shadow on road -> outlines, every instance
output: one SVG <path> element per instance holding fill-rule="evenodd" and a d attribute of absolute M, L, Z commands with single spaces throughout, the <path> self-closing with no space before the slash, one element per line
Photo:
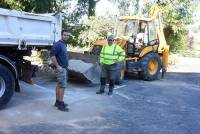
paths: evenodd
<path fill-rule="evenodd" d="M 195 84 L 200 86 L 200 73 L 192 72 L 167 72 L 164 77 L 163 80 L 169 80 L 178 81 L 185 82 L 189 84 Z M 135 81 L 141 80 L 137 73 L 133 74 L 130 74 L 126 75 L 125 79 L 131 81 L 133 81 L 137 80 Z M 161 79 L 161 76 L 158 77 Z"/>

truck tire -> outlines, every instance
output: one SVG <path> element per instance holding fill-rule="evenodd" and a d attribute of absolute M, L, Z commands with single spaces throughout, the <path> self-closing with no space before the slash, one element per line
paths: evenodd
<path fill-rule="evenodd" d="M 160 56 L 156 53 L 150 53 L 146 55 L 141 59 L 141 66 L 142 70 L 141 73 L 139 73 L 143 79 L 144 80 L 152 81 L 158 79 L 159 75 L 160 75 L 161 65 L 161 61 Z"/>
<path fill-rule="evenodd" d="M 15 87 L 15 80 L 13 75 L 10 70 L 5 67 L 6 66 L 0 65 L 0 109 L 2 109 L 10 100 L 13 95 Z"/>

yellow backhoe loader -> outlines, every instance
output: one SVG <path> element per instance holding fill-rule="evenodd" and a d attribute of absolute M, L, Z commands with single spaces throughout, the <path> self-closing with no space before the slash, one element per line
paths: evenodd
<path fill-rule="evenodd" d="M 127 73 L 137 72 L 142 79 L 150 81 L 158 79 L 162 70 L 162 78 L 166 72 L 168 63 L 169 47 L 166 42 L 163 30 L 162 22 L 158 7 L 156 5 L 151 8 L 149 17 L 145 18 L 141 18 L 132 16 L 124 16 L 120 17 L 118 22 L 116 26 L 115 35 L 116 35 L 115 44 L 119 45 L 125 50 L 126 54 L 126 59 L 124 63 L 124 67 L 121 73 L 121 79 L 123 79 L 124 74 Z M 107 44 L 107 40 L 97 40 L 93 46 L 89 49 L 86 55 L 99 56 L 101 49 L 103 45 Z M 93 71 L 93 75 L 99 74 L 99 72 L 95 74 Z M 98 60 L 98 58 L 93 58 L 93 60 L 96 59 Z M 83 57 L 85 56 L 80 56 Z M 94 69 L 97 70 L 99 69 Z"/>

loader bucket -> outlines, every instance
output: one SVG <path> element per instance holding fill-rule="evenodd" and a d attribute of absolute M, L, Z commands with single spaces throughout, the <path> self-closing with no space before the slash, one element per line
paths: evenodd
<path fill-rule="evenodd" d="M 69 65 L 68 70 L 69 74 L 69 78 L 73 78 L 85 81 L 90 82 L 94 84 L 98 84 L 100 80 L 100 67 L 98 63 L 98 56 L 86 54 L 74 52 L 68 52 L 69 56 Z"/>

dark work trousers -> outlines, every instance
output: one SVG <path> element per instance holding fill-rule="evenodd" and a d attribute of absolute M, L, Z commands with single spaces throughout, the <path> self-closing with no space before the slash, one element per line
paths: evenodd
<path fill-rule="evenodd" d="M 109 82 L 109 91 L 113 91 L 114 87 L 115 80 L 116 76 L 117 68 L 117 64 L 108 65 L 104 64 L 103 64 L 101 66 L 101 77 L 100 81 L 101 85 L 100 90 L 104 90 L 106 84 L 106 80 L 110 81 Z"/>
<path fill-rule="evenodd" d="M 124 70 L 124 67 L 123 62 L 119 62 L 119 64 L 118 62 L 116 66 L 117 70 L 116 72 L 115 75 L 116 73 L 115 84 L 117 82 L 118 84 L 121 80 L 121 72 L 123 68 Z"/>

